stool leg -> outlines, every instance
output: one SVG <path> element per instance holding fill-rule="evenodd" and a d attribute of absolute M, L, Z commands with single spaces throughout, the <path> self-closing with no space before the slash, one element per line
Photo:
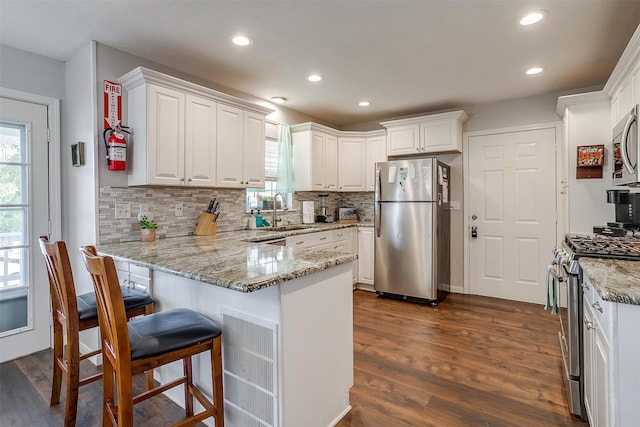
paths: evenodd
<path fill-rule="evenodd" d="M 192 392 L 191 387 L 193 387 L 192 370 L 192 361 L 191 356 L 183 358 L 183 369 L 184 375 L 186 379 L 184 386 L 185 402 L 185 410 L 186 418 L 193 416 L 193 396 Z"/>
<path fill-rule="evenodd" d="M 53 373 L 50 406 L 58 405 L 60 401 L 61 386 L 62 384 L 62 369 L 60 365 L 63 361 L 63 337 L 62 326 L 58 321 L 54 319 L 53 324 Z"/>
<path fill-rule="evenodd" d="M 70 427 L 74 427 L 76 423 L 79 385 L 80 379 L 80 362 L 79 345 L 78 341 L 71 339 L 67 344 L 67 367 L 66 378 L 67 382 L 66 387 L 65 418 L 65 426 Z"/>
<path fill-rule="evenodd" d="M 145 372 L 146 380 L 146 385 L 147 391 L 151 390 L 153 389 L 155 385 L 154 380 L 154 371 L 151 369 Z M 148 304 L 145 308 L 145 315 L 149 315 L 153 313 L 153 304 Z"/>
<path fill-rule="evenodd" d="M 224 403 L 223 388 L 222 365 L 221 342 L 221 336 L 217 336 L 213 341 L 213 346 L 210 352 L 211 356 L 212 383 L 213 399 L 214 406 L 216 410 L 215 423 L 215 427 L 224 427 Z"/>

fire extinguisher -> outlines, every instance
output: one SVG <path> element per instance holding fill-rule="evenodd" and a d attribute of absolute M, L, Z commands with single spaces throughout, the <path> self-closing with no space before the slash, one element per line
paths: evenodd
<path fill-rule="evenodd" d="M 114 128 L 108 128 L 104 130 L 103 137 L 105 144 L 108 170 L 117 171 L 122 171 L 126 170 L 126 142 L 123 133 L 131 134 L 131 132 L 126 130 L 130 128 L 126 126 L 117 126 Z M 106 134 L 110 131 L 108 139 Z"/>

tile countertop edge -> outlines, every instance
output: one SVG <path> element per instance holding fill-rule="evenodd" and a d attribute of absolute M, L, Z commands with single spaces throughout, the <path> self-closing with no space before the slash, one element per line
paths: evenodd
<path fill-rule="evenodd" d="M 636 261 L 617 260 L 596 258 L 581 257 L 578 261 L 598 293 L 603 300 L 618 303 L 640 305 L 640 262 Z"/>

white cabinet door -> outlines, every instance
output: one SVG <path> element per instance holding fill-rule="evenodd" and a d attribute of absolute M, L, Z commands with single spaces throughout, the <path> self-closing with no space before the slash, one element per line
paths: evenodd
<path fill-rule="evenodd" d="M 425 123 L 420 125 L 421 137 L 421 146 L 420 151 L 427 153 L 433 153 L 453 151 L 462 152 L 462 141 L 461 134 L 457 130 L 457 121 L 447 120 L 443 120 L 430 123 Z"/>
<path fill-rule="evenodd" d="M 418 124 L 411 124 L 411 125 L 388 127 L 387 139 L 388 147 L 387 151 L 390 156 L 410 154 L 415 154 L 419 153 L 420 139 L 419 128 Z"/>
<path fill-rule="evenodd" d="M 325 136 L 325 182 L 327 190 L 332 191 L 338 191 L 338 140 L 336 136 L 327 134 Z"/>
<path fill-rule="evenodd" d="M 253 188 L 264 188 L 265 182 L 265 121 L 264 116 L 257 114 L 248 112 L 244 112 L 244 149 L 243 180 L 245 186 Z"/>
<path fill-rule="evenodd" d="M 185 96 L 182 92 L 154 85 L 149 85 L 148 92 L 147 115 L 148 119 L 147 154 L 147 180 L 149 184 L 168 185 L 182 185 L 184 181 L 184 155 L 185 133 Z"/>
<path fill-rule="evenodd" d="M 612 425 L 609 421 L 610 419 L 609 409 L 610 387 L 608 379 L 609 375 L 609 348 L 600 325 L 596 321 L 595 326 L 596 326 L 592 351 L 593 358 L 592 362 L 594 382 L 593 395 L 593 406 L 595 422 L 592 423 L 592 427 L 606 427 Z"/>
<path fill-rule="evenodd" d="M 365 191 L 375 191 L 375 163 L 380 162 L 387 161 L 386 144 L 386 136 L 370 137 L 366 139 L 366 149 L 365 172 Z"/>
<path fill-rule="evenodd" d="M 339 165 L 339 187 L 340 191 L 365 191 L 365 172 L 364 168 L 365 164 L 366 152 L 365 137 L 350 137 L 348 138 L 339 138 L 339 145 L 338 159 Z"/>
<path fill-rule="evenodd" d="M 187 94 L 186 99 L 185 162 L 185 171 L 184 175 L 187 185 L 191 185 L 203 187 L 214 187 L 216 183 L 216 130 L 217 104 L 212 100 Z"/>
<path fill-rule="evenodd" d="M 594 426 L 594 388 L 593 355 L 594 337 L 593 312 L 585 294 L 583 306 L 583 352 L 584 374 L 583 378 L 584 396 L 584 401 L 588 419 L 591 421 L 591 425 Z"/>
<path fill-rule="evenodd" d="M 326 190 L 325 167 L 325 134 L 320 132 L 312 132 L 311 137 L 311 178 L 312 190 L 321 191 Z"/>
<path fill-rule="evenodd" d="M 222 104 L 218 104 L 217 111 L 217 181 L 219 186 L 225 187 L 238 188 L 243 187 L 243 117 L 241 109 Z"/>
<path fill-rule="evenodd" d="M 358 228 L 358 282 L 373 285 L 374 265 L 374 229 L 371 227 Z"/>

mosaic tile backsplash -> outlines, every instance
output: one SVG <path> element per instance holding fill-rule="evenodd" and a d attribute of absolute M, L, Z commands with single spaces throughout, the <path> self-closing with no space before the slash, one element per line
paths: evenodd
<path fill-rule="evenodd" d="M 219 232 L 239 230 L 246 228 L 251 215 L 245 211 L 245 190 L 166 187 L 119 187 L 101 186 L 99 200 L 99 243 L 114 243 L 139 240 L 140 236 L 137 216 L 141 204 L 147 204 L 158 226 L 157 234 L 158 238 L 186 236 L 193 234 L 200 213 L 206 209 L 210 199 L 216 197 L 220 204 L 221 214 L 216 225 Z M 338 206 L 359 208 L 360 221 L 373 221 L 373 192 L 362 192 L 360 193 L 329 193 L 326 202 L 329 212 L 333 213 Z M 320 198 L 316 192 L 299 192 L 294 195 L 294 205 L 292 210 L 277 216 L 293 224 L 302 222 L 301 201 L 311 200 L 316 202 L 316 207 L 320 206 Z M 129 204 L 131 209 L 131 217 L 126 219 L 115 219 L 115 204 Z M 175 206 L 179 203 L 183 204 L 183 216 L 179 217 L 175 216 Z M 271 218 L 270 212 L 265 212 L 265 216 L 270 222 Z"/>

